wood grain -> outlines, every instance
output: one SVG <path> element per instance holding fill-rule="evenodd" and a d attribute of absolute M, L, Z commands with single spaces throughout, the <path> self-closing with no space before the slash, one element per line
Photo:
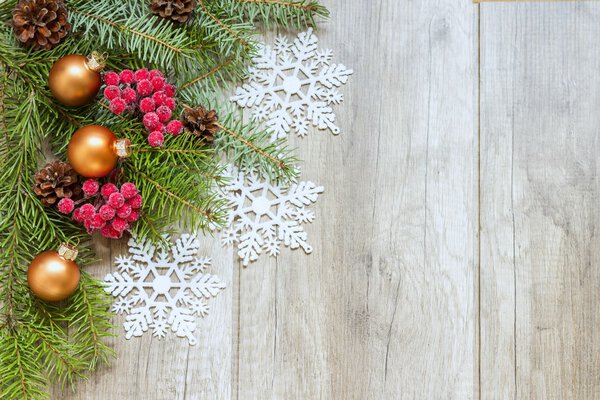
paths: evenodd
<path fill-rule="evenodd" d="M 598 341 L 600 271 L 597 267 L 600 256 L 597 228 L 600 222 L 599 204 L 598 111 L 600 104 L 600 52 L 598 48 L 600 3 L 565 4 L 481 5 L 481 146 L 482 150 L 481 193 L 482 230 L 481 235 L 481 398 L 558 399 L 594 399 L 600 396 Z"/>
<path fill-rule="evenodd" d="M 474 273 L 476 198 L 475 106 L 474 9 L 471 4 L 452 1 L 404 2 L 388 1 L 351 4 L 342 0 L 325 2 L 332 10 L 332 21 L 322 25 L 318 33 L 323 46 L 335 49 L 335 58 L 356 70 L 349 84 L 344 87 L 345 102 L 336 110 L 343 132 L 338 138 L 326 132 L 311 132 L 307 139 L 293 140 L 304 160 L 303 177 L 326 187 L 316 206 L 317 221 L 307 229 L 316 252 L 309 257 L 285 250 L 277 261 L 262 261 L 241 271 L 240 360 L 238 399 L 326 399 L 473 398 L 475 357 L 475 300 Z"/>

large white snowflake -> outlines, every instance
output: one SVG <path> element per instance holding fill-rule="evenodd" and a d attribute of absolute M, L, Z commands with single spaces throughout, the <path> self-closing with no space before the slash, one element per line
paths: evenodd
<path fill-rule="evenodd" d="M 230 166 L 227 174 L 230 179 L 223 189 L 229 202 L 229 208 L 227 226 L 222 233 L 222 241 L 223 245 L 238 243 L 238 254 L 245 266 L 251 261 L 255 261 L 263 250 L 272 256 L 279 254 L 281 243 L 295 250 L 300 247 L 307 253 L 312 252 L 312 248 L 307 242 L 307 234 L 304 230 L 302 224 L 312 222 L 315 217 L 314 213 L 305 207 L 317 201 L 318 194 L 323 192 L 323 187 L 317 186 L 312 182 L 306 181 L 295 183 L 288 187 L 262 180 L 253 172 L 244 172 Z"/>
<path fill-rule="evenodd" d="M 182 234 L 170 248 L 157 248 L 148 241 L 138 241 L 133 237 L 128 242 L 130 256 L 116 256 L 117 272 L 111 273 L 105 276 L 106 291 L 117 298 L 112 308 L 115 313 L 127 314 L 124 325 L 126 339 L 136 336 L 141 336 L 151 327 L 154 337 L 164 338 L 169 328 L 179 337 L 186 337 L 191 345 L 195 345 L 197 341 L 193 334 L 196 328 L 196 316 L 207 316 L 209 309 L 206 300 L 217 295 L 226 285 L 216 276 L 205 273 L 206 269 L 210 264 L 210 259 L 197 257 L 198 249 L 200 244 L 194 235 Z"/>
<path fill-rule="evenodd" d="M 340 129 L 335 124 L 335 115 L 331 106 L 343 102 L 343 95 L 336 89 L 344 84 L 353 71 L 340 64 L 330 64 L 334 52 L 328 49 L 318 50 L 318 39 L 311 29 L 299 34 L 291 44 L 285 36 L 278 36 L 273 47 L 262 45 L 253 61 L 254 65 L 250 70 L 248 82 L 237 88 L 236 93 L 231 99 L 242 107 L 254 107 L 253 120 L 266 121 L 266 124 L 273 133 L 272 140 L 285 137 L 292 129 L 301 137 L 306 136 L 310 123 L 320 129 L 328 129 L 334 134 L 340 134 Z"/>

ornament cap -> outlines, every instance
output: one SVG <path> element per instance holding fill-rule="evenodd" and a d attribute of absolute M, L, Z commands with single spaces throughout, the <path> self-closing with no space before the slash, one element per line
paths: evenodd
<path fill-rule="evenodd" d="M 95 51 L 86 57 L 86 64 L 90 70 L 97 72 L 98 72 L 104 69 L 106 61 L 107 56 L 105 54 L 101 54 Z"/>
<path fill-rule="evenodd" d="M 71 245 L 67 243 L 62 243 L 58 250 L 58 254 L 67 260 L 74 261 L 78 255 L 78 251 L 76 247 Z"/>
<path fill-rule="evenodd" d="M 127 158 L 131 153 L 130 149 L 131 143 L 132 142 L 128 139 L 117 139 L 115 143 L 115 147 L 116 153 L 119 158 Z"/>

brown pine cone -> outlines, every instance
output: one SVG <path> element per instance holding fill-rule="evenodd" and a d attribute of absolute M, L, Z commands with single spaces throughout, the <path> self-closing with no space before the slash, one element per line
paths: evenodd
<path fill-rule="evenodd" d="M 42 49 L 48 50 L 59 44 L 62 40 L 69 33 L 71 26 L 68 20 L 68 12 L 62 0 L 20 0 L 13 11 L 12 25 L 16 36 L 20 42 L 27 46 L 37 50 Z"/>
<path fill-rule="evenodd" d="M 196 0 L 151 0 L 150 8 L 152 13 L 168 20 L 178 23 L 185 23 L 192 15 L 196 6 Z"/>
<path fill-rule="evenodd" d="M 186 108 L 184 111 L 181 119 L 187 131 L 203 139 L 209 143 L 213 143 L 215 133 L 219 131 L 220 128 L 217 122 L 219 120 L 215 110 L 208 110 L 202 106 L 199 106 L 195 108 Z"/>
<path fill-rule="evenodd" d="M 82 188 L 79 180 L 79 176 L 69 163 L 59 161 L 49 163 L 34 175 L 35 182 L 33 191 L 41 200 L 43 206 L 51 206 L 55 204 L 62 198 L 70 198 L 74 200 L 80 199 L 82 194 Z"/>

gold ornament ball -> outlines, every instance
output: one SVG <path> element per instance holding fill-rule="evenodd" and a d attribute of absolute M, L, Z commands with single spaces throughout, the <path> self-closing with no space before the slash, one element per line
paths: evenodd
<path fill-rule="evenodd" d="M 61 103 L 67 106 L 79 107 L 89 103 L 95 98 L 101 86 L 101 78 L 100 71 L 103 67 L 94 59 L 80 55 L 68 55 L 57 60 L 51 69 L 49 75 L 48 83 L 51 91 L 55 98 Z"/>
<path fill-rule="evenodd" d="M 80 271 L 78 265 L 66 255 L 62 255 L 55 251 L 46 251 L 36 256 L 29 266 L 27 273 L 29 287 L 36 296 L 43 300 L 52 302 L 64 300 L 74 293 L 79 284 L 80 276 Z"/>
<path fill-rule="evenodd" d="M 79 129 L 74 133 L 69 142 L 67 152 L 68 161 L 77 173 L 85 177 L 92 178 L 98 178 L 106 176 L 116 167 L 118 159 L 128 155 L 129 140 L 125 139 L 118 140 L 112 131 L 105 127 L 98 125 L 89 125 Z"/>

